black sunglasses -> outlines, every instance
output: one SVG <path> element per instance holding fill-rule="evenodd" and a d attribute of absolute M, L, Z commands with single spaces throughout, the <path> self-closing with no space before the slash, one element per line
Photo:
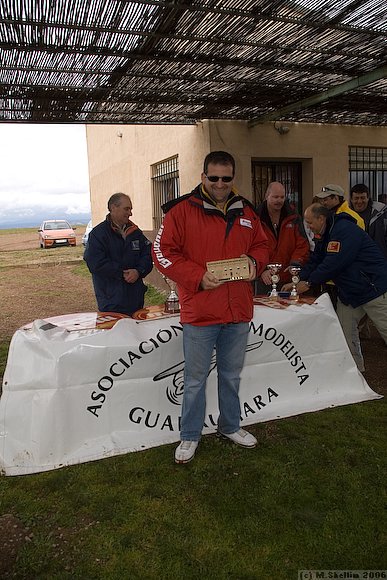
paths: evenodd
<path fill-rule="evenodd" d="M 215 183 L 216 182 L 220 179 L 223 181 L 221 182 L 227 183 L 231 182 L 234 178 L 233 176 L 221 176 L 223 177 L 215 176 L 209 176 L 206 174 L 207 179 L 211 182 Z"/>

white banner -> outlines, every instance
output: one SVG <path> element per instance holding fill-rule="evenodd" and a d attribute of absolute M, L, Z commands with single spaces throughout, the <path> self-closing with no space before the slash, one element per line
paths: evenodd
<path fill-rule="evenodd" d="M 40 320 L 34 322 L 30 329 L 19 329 L 12 339 L 3 384 L 3 394 L 0 401 L 0 470 L 6 475 L 28 474 L 148 448 L 178 441 L 183 387 L 182 327 L 177 316 L 140 322 L 125 318 L 120 320 L 110 329 L 88 329 L 81 324 L 83 317 L 96 315 L 73 315 L 73 325 L 61 326 Z M 240 390 L 242 426 L 336 406 L 380 398 L 369 387 L 355 365 L 328 296 L 323 294 L 316 303 L 290 306 L 286 309 L 276 309 L 255 305 Z M 218 411 L 217 407 L 216 366 L 215 356 L 207 387 L 207 407 L 204 434 L 215 433 Z"/>

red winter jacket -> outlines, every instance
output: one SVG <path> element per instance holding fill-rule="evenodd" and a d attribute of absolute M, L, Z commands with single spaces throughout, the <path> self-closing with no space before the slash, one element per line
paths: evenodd
<path fill-rule="evenodd" d="M 297 266 L 302 266 L 308 261 L 310 253 L 310 248 L 301 217 L 293 211 L 287 201 L 281 211 L 281 215 L 279 227 L 278 238 L 274 235 L 267 209 L 267 202 L 265 201 L 257 207 L 257 212 L 260 217 L 262 225 L 269 242 L 269 259 L 268 263 L 278 263 L 282 264 L 282 269 L 279 274 L 282 284 L 291 281 L 291 273 L 283 271 L 291 264 Z"/>
<path fill-rule="evenodd" d="M 215 324 L 250 321 L 253 315 L 252 284 L 247 281 L 236 281 L 226 282 L 216 289 L 204 290 L 199 287 L 207 268 L 205 264 L 209 261 L 236 258 L 244 254 L 253 257 L 257 263 L 257 274 L 261 272 L 268 259 L 267 240 L 256 212 L 248 201 L 232 192 L 227 205 L 227 211 L 225 215 L 206 197 L 202 195 L 202 188 L 200 184 L 192 193 L 166 204 L 163 208 L 166 213 L 163 223 L 156 237 L 152 251 L 154 262 L 161 273 L 177 283 L 178 292 L 181 309 L 181 322 L 202 326 Z"/>

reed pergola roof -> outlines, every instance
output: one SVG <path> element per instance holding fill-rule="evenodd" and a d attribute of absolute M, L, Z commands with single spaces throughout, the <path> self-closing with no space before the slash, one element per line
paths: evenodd
<path fill-rule="evenodd" d="M 0 22 L 0 122 L 73 123 L 167 123 L 190 124 L 205 119 L 235 119 L 248 121 L 252 124 L 273 120 L 370 125 L 385 125 L 387 120 L 387 10 L 384 0 L 194 0 L 190 2 L 151 0 L 2 0 Z"/>

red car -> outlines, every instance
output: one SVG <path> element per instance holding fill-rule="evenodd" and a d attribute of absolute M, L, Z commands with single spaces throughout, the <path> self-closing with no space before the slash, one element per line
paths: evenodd
<path fill-rule="evenodd" d="M 76 235 L 71 225 L 66 220 L 48 220 L 43 222 L 38 231 L 39 235 L 40 248 L 49 248 L 57 246 L 62 246 L 66 245 L 71 246 L 76 246 Z"/>

